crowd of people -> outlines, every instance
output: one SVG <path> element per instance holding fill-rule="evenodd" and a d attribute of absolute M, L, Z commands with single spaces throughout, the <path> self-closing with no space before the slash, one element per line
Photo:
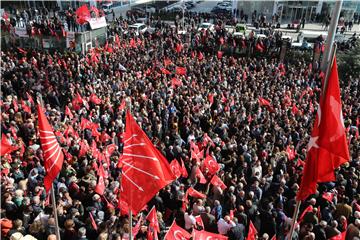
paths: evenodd
<path fill-rule="evenodd" d="M 44 164 L 37 126 L 36 104 L 41 95 L 48 119 L 66 156 L 62 171 L 54 184 L 61 239 L 128 239 L 130 229 L 128 213 L 120 210 L 118 199 L 121 172 L 118 163 L 124 145 L 123 134 L 125 127 L 125 101 L 130 101 L 134 118 L 169 162 L 175 159 L 180 163 L 184 162 L 188 177 L 182 176 L 160 191 L 134 219 L 133 226 L 155 206 L 160 227 L 159 239 L 163 239 L 173 221 L 191 234 L 192 229 L 202 229 L 227 236 L 231 240 L 243 240 L 247 235 L 250 222 L 256 227 L 258 239 L 268 240 L 275 235 L 277 239 L 287 239 L 303 168 L 306 161 L 306 146 L 309 140 L 321 90 L 321 75 L 317 69 L 303 59 L 294 59 L 290 62 L 280 63 L 277 57 L 235 57 L 213 50 L 219 44 L 243 46 L 227 39 L 222 43 L 223 31 L 203 32 L 191 38 L 190 32 L 182 37 L 169 27 L 160 27 L 154 32 L 135 36 L 121 35 L 115 28 L 110 30 L 118 39 L 84 55 L 73 52 L 51 54 L 43 51 L 15 48 L 1 52 L 1 124 L 2 140 L 6 139 L 15 148 L 12 152 L 1 157 L 1 235 L 6 239 L 56 239 L 53 206 L 43 188 Z M 360 239 L 360 216 L 359 173 L 360 169 L 359 118 L 359 74 L 340 80 L 344 119 L 349 141 L 350 161 L 337 170 L 335 182 L 319 184 L 318 191 L 301 204 L 300 213 L 312 206 L 311 211 L 307 211 L 296 226 L 293 239 L 333 239 L 345 231 L 347 240 Z M 225 183 L 226 188 L 210 184 L 213 174 L 202 163 L 209 154 L 222 166 L 215 174 Z M 101 163 L 107 173 L 105 194 L 101 195 L 95 192 L 98 179 L 97 168 Z M 184 207 L 184 194 L 191 187 L 205 194 L 205 198 L 189 197 L 189 201 Z M 148 222 L 141 219 L 140 228 L 134 239 L 147 239 Z M 96 152 L 104 152 L 111 143 L 117 146 L 107 161 L 98 158 Z M 95 128 L 83 128 L 82 119 L 90 120 Z M 206 182 L 198 181 L 198 168 L 203 172 Z M 202 219 L 203 227 L 195 220 L 198 215 Z M 266 107 L 259 99 L 269 100 Z M 193 155 L 194 147 L 202 154 Z M 325 200 L 323 193 L 334 196 Z"/>

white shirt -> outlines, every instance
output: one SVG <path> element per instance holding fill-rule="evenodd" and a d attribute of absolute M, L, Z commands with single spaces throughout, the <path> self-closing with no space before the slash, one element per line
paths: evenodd
<path fill-rule="evenodd" d="M 196 224 L 196 220 L 194 216 L 192 215 L 187 214 L 189 213 L 185 213 L 184 216 L 185 224 L 185 228 L 186 230 L 190 229 Z"/>
<path fill-rule="evenodd" d="M 217 224 L 218 226 L 218 232 L 223 235 L 226 235 L 229 230 L 233 227 L 237 225 L 232 221 L 229 222 L 231 223 L 227 223 L 222 217 L 221 220 L 220 218 Z"/>

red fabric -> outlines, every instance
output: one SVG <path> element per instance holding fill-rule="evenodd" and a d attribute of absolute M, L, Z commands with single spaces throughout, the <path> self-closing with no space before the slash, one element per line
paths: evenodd
<path fill-rule="evenodd" d="M 186 71 L 187 72 L 185 67 L 176 67 L 176 74 L 181 75 L 186 75 Z"/>
<path fill-rule="evenodd" d="M 78 93 L 77 92 L 73 100 L 72 99 L 72 103 L 73 107 L 76 111 L 80 109 L 82 104 L 84 103 L 84 101 L 80 94 Z"/>
<path fill-rule="evenodd" d="M 167 67 L 167 66 L 172 64 L 172 61 L 170 59 L 166 58 L 164 60 L 164 66 Z"/>
<path fill-rule="evenodd" d="M 229 238 L 223 235 L 212 233 L 213 232 L 201 231 L 193 230 L 192 237 L 193 240 L 212 240 L 210 239 L 219 240 L 226 240 Z"/>
<path fill-rule="evenodd" d="M 81 118 L 80 126 L 81 130 L 87 129 L 91 128 L 91 123 L 88 119 L 84 118 Z"/>
<path fill-rule="evenodd" d="M 205 159 L 203 163 L 206 168 L 208 168 L 208 169 L 211 174 L 215 174 L 220 170 L 220 166 L 214 158 L 210 155 L 208 155 Z"/>
<path fill-rule="evenodd" d="M 94 12 L 97 18 L 99 17 L 99 8 L 98 10 L 95 6 L 91 6 L 90 9 L 90 10 Z"/>
<path fill-rule="evenodd" d="M 174 220 L 168 231 L 164 237 L 165 240 L 189 240 L 191 236 L 191 234 L 189 233 L 184 229 L 178 226 Z"/>
<path fill-rule="evenodd" d="M 270 239 L 272 240 L 276 240 L 276 235 L 275 235 Z"/>
<path fill-rule="evenodd" d="M 128 203 L 134 214 L 137 214 L 158 191 L 176 179 L 172 172 L 169 164 L 167 160 L 153 144 L 136 122 L 131 115 L 129 111 L 126 112 L 126 129 L 124 135 L 124 147 L 123 154 L 120 159 L 123 165 L 122 184 L 122 191 L 121 198 Z"/>
<path fill-rule="evenodd" d="M 204 228 L 204 224 L 200 215 L 199 215 L 195 217 L 196 223 L 197 225 L 202 227 L 203 230 Z"/>
<path fill-rule="evenodd" d="M 164 68 L 162 68 L 160 69 L 162 73 L 168 75 L 172 73 L 168 70 Z"/>
<path fill-rule="evenodd" d="M 299 218 L 298 223 L 301 223 L 306 213 L 309 212 L 313 211 L 313 206 L 311 205 L 309 205 L 302 213 Z"/>
<path fill-rule="evenodd" d="M 211 92 L 208 96 L 208 100 L 210 103 L 210 105 L 212 105 L 214 101 L 214 96 Z"/>
<path fill-rule="evenodd" d="M 69 106 L 65 106 L 65 115 L 69 117 L 71 119 L 75 118 L 74 117 L 71 111 L 68 107 Z"/>
<path fill-rule="evenodd" d="M 118 109 L 121 111 L 125 109 L 126 105 L 126 101 L 127 100 L 123 99 Z"/>
<path fill-rule="evenodd" d="M 206 195 L 202 193 L 199 192 L 192 187 L 190 187 L 186 192 L 186 194 L 184 195 L 188 196 L 188 195 L 195 198 L 199 198 L 203 199 L 206 198 Z"/>
<path fill-rule="evenodd" d="M 207 133 L 204 133 L 203 138 L 203 145 L 205 148 L 208 144 L 209 142 L 213 148 L 214 146 L 215 148 L 215 143 L 213 141 L 208 135 Z"/>
<path fill-rule="evenodd" d="M 26 95 L 29 102 L 33 105 L 35 105 L 33 99 L 31 95 L 27 92 Z"/>
<path fill-rule="evenodd" d="M 201 61 L 204 59 L 203 53 L 201 52 L 199 52 L 198 55 L 198 60 Z"/>
<path fill-rule="evenodd" d="M 149 222 L 149 226 L 151 227 L 159 233 L 160 233 L 160 229 L 157 217 L 157 214 L 155 206 L 149 211 L 148 216 L 147 215 L 146 220 L 150 221 Z"/>
<path fill-rule="evenodd" d="M 105 181 L 104 183 L 105 172 L 104 168 L 102 164 L 100 164 L 99 169 L 97 172 L 98 172 L 98 182 L 94 190 L 94 192 L 98 193 L 99 195 L 103 195 L 105 190 Z"/>
<path fill-rule="evenodd" d="M 246 240 L 256 240 L 257 231 L 251 220 L 250 221 L 248 233 Z"/>
<path fill-rule="evenodd" d="M 217 54 L 217 58 L 220 59 L 223 57 L 223 52 L 222 51 L 218 51 Z"/>
<path fill-rule="evenodd" d="M 261 97 L 259 97 L 259 100 L 258 98 L 260 106 L 271 106 L 270 102 L 268 102 L 270 101 Z"/>
<path fill-rule="evenodd" d="M 17 48 L 19 52 L 26 55 L 27 53 L 28 52 L 23 49 L 19 47 Z"/>
<path fill-rule="evenodd" d="M 183 48 L 182 44 L 176 44 L 176 48 L 175 49 L 177 53 L 180 53 L 181 52 Z"/>
<path fill-rule="evenodd" d="M 196 171 L 196 177 L 199 178 L 199 182 L 202 184 L 205 184 L 207 182 L 206 179 L 200 169 L 201 168 L 197 168 Z"/>
<path fill-rule="evenodd" d="M 175 88 L 179 86 L 182 86 L 182 81 L 177 79 L 177 77 L 176 79 L 175 77 L 171 79 L 171 82 L 172 88 Z"/>
<path fill-rule="evenodd" d="M 331 203 L 333 199 L 335 194 L 334 193 L 326 192 L 324 194 L 323 192 L 322 198 L 324 198 L 325 199 Z"/>
<path fill-rule="evenodd" d="M 10 153 L 18 148 L 16 147 L 11 145 L 8 140 L 5 134 L 2 134 L 1 143 L 1 153 L 0 155 L 3 156 L 8 153 Z"/>
<path fill-rule="evenodd" d="M 54 180 L 60 172 L 63 164 L 64 159 L 64 155 L 61 148 L 58 143 L 52 128 L 49 123 L 40 105 L 39 104 L 37 108 L 38 114 L 38 124 L 40 137 L 41 147 L 43 151 L 44 161 L 45 168 L 46 174 L 44 178 L 44 186 L 47 194 L 51 187 Z"/>
<path fill-rule="evenodd" d="M 287 146 L 286 150 L 287 156 L 288 154 L 288 159 L 291 160 L 295 159 L 296 153 L 294 149 L 289 146 Z"/>
<path fill-rule="evenodd" d="M 89 214 L 92 226 L 94 230 L 97 230 L 98 228 L 93 216 L 91 212 L 89 212 Z"/>
<path fill-rule="evenodd" d="M 176 177 L 177 178 L 178 178 L 182 175 L 182 171 L 181 167 L 179 163 L 176 159 L 175 159 L 171 161 L 170 166 L 171 169 L 173 173 Z"/>
<path fill-rule="evenodd" d="M 295 115 L 300 112 L 299 111 L 299 110 L 296 105 L 297 104 L 293 104 L 292 108 L 292 112 L 294 116 Z"/>
<path fill-rule="evenodd" d="M 188 176 L 187 170 L 182 159 L 181 160 L 181 169 L 182 177 L 187 178 Z"/>
<path fill-rule="evenodd" d="M 141 224 L 143 220 L 142 214 L 141 216 L 140 214 L 139 220 L 137 222 L 135 227 L 133 227 L 132 232 L 134 238 L 137 239 L 135 238 L 139 231 L 141 226 Z"/>
<path fill-rule="evenodd" d="M 259 43 L 257 43 L 255 48 L 256 50 L 257 51 L 262 53 L 264 50 L 263 46 Z"/>
<path fill-rule="evenodd" d="M 214 175 L 210 182 L 212 184 L 215 186 L 217 186 L 221 188 L 223 190 L 227 188 L 227 187 L 221 179 L 216 175 Z"/>
<path fill-rule="evenodd" d="M 90 102 L 93 102 L 91 103 L 98 105 L 102 103 L 100 102 L 102 102 L 100 98 L 99 99 L 95 93 L 92 93 L 90 96 Z"/>
<path fill-rule="evenodd" d="M 119 49 L 121 45 L 120 40 L 118 34 L 116 34 L 115 37 L 115 42 L 117 45 Z"/>
<path fill-rule="evenodd" d="M 310 195 L 316 192 L 316 186 L 317 182 L 329 182 L 335 180 L 334 170 L 350 159 L 342 113 L 341 106 L 340 92 L 336 59 L 334 61 L 329 78 L 326 92 L 324 98 L 321 99 L 311 136 L 308 146 L 307 160 L 303 171 L 303 175 L 299 191 L 297 197 L 298 200 L 304 200 Z M 326 119 L 326 121 L 321 120 Z"/>
<path fill-rule="evenodd" d="M 21 100 L 21 108 L 26 112 L 30 114 L 31 114 L 31 109 L 26 103 L 24 100 Z"/>
<path fill-rule="evenodd" d="M 90 12 L 86 4 L 83 5 L 77 9 L 75 13 L 76 13 L 77 19 L 76 19 L 78 24 L 82 25 L 86 23 L 90 20 L 91 17 Z"/>
<path fill-rule="evenodd" d="M 12 103 L 13 105 L 14 111 L 17 112 L 18 112 L 18 107 L 19 109 L 18 105 L 17 100 L 13 99 Z"/>
<path fill-rule="evenodd" d="M 130 47 L 135 48 L 136 46 L 135 40 L 132 38 L 130 40 Z"/>

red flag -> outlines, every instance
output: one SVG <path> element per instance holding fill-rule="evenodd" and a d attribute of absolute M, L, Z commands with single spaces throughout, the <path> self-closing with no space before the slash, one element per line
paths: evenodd
<path fill-rule="evenodd" d="M 46 175 L 44 179 L 44 186 L 47 194 L 51 187 L 54 180 L 60 172 L 63 164 L 64 159 L 64 155 L 61 148 L 58 143 L 52 128 L 49 123 L 40 105 L 39 104 L 37 108 L 38 114 L 38 122 L 40 138 L 41 146 L 43 152 Z"/>
<path fill-rule="evenodd" d="M 81 118 L 80 127 L 82 130 L 91 128 L 92 123 L 87 119 L 85 118 Z"/>
<path fill-rule="evenodd" d="M 204 57 L 202 53 L 202 52 L 199 51 L 198 56 L 198 60 L 201 61 L 205 58 Z"/>
<path fill-rule="evenodd" d="M 168 231 L 164 237 L 165 240 L 189 240 L 191 236 L 187 231 L 180 227 L 176 224 L 175 220 L 174 220 Z"/>
<path fill-rule="evenodd" d="M 299 111 L 299 110 L 296 105 L 295 102 L 292 107 L 292 111 L 293 115 L 296 115 Z"/>
<path fill-rule="evenodd" d="M 19 47 L 17 48 L 19 52 L 25 55 L 28 54 L 26 53 L 28 52 L 23 49 Z"/>
<path fill-rule="evenodd" d="M 192 197 L 196 198 L 200 198 L 202 199 L 206 198 L 206 195 L 202 193 L 199 192 L 192 187 L 190 187 L 186 192 L 186 196 L 189 195 Z"/>
<path fill-rule="evenodd" d="M 186 75 L 187 70 L 186 69 L 185 67 L 176 67 L 176 74 L 181 75 Z"/>
<path fill-rule="evenodd" d="M 198 231 L 194 229 L 192 235 L 192 239 L 195 240 L 226 240 L 229 238 L 223 235 L 217 234 L 211 232 L 203 231 Z"/>
<path fill-rule="evenodd" d="M 343 120 L 338 76 L 336 58 L 334 60 L 326 91 L 325 96 L 321 99 L 308 147 L 307 158 L 299 191 L 297 197 L 298 200 L 304 200 L 310 195 L 316 192 L 316 186 L 317 182 L 326 182 L 335 181 L 335 177 L 334 170 L 349 160 L 349 152 Z"/>
<path fill-rule="evenodd" d="M 187 178 L 188 176 L 187 170 L 182 159 L 181 160 L 181 171 L 182 177 Z"/>
<path fill-rule="evenodd" d="M 121 45 L 120 40 L 118 34 L 116 34 L 115 37 L 115 42 L 117 45 L 119 49 Z"/>
<path fill-rule="evenodd" d="M 92 226 L 94 230 L 97 230 L 97 228 L 98 230 L 97 225 L 91 212 L 89 212 L 89 214 Z"/>
<path fill-rule="evenodd" d="M 360 211 L 360 205 L 356 202 L 355 201 L 354 205 L 356 209 L 356 211 Z"/>
<path fill-rule="evenodd" d="M 3 156 L 8 153 L 10 153 L 15 150 L 19 148 L 18 147 L 12 146 L 9 142 L 5 134 L 2 134 L 1 143 L 1 147 L 0 151 L 1 153 L 0 155 Z"/>
<path fill-rule="evenodd" d="M 68 107 L 69 106 L 65 106 L 65 115 L 69 117 L 71 119 L 75 118 L 74 117 L 71 111 Z"/>
<path fill-rule="evenodd" d="M 197 167 L 196 172 L 196 177 L 199 178 L 199 182 L 202 184 L 205 184 L 207 182 L 206 179 L 201 171 L 199 167 Z"/>
<path fill-rule="evenodd" d="M 91 17 L 90 12 L 86 4 L 83 5 L 76 10 L 76 15 L 77 19 L 76 19 L 78 24 L 82 25 L 86 23 L 90 20 Z"/>
<path fill-rule="evenodd" d="M 178 78 L 173 77 L 171 80 L 172 89 L 173 88 L 175 88 L 179 86 L 182 86 L 182 81 L 177 79 Z"/>
<path fill-rule="evenodd" d="M 295 159 L 296 154 L 294 149 L 289 146 L 287 146 L 286 150 L 287 156 L 288 154 L 288 159 L 291 160 Z"/>
<path fill-rule="evenodd" d="M 211 92 L 208 96 L 208 100 L 210 103 L 210 105 L 212 105 L 214 101 L 214 96 Z"/>
<path fill-rule="evenodd" d="M 276 235 L 275 235 L 270 239 L 273 240 L 277 240 Z"/>
<path fill-rule="evenodd" d="M 135 40 L 132 38 L 130 40 L 130 47 L 135 48 L 136 46 Z"/>
<path fill-rule="evenodd" d="M 258 98 L 260 106 L 271 106 L 270 102 L 268 102 L 270 101 L 261 97 L 259 97 L 259 100 Z"/>
<path fill-rule="evenodd" d="M 149 225 L 151 227 L 159 233 L 160 233 L 160 229 L 157 217 L 157 214 L 155 206 L 153 206 L 153 207 L 148 214 L 148 217 L 147 215 L 146 220 L 148 220 L 150 222 Z"/>
<path fill-rule="evenodd" d="M 172 61 L 170 59 L 166 58 L 164 60 L 164 66 L 166 67 L 171 64 L 172 64 Z"/>
<path fill-rule="evenodd" d="M 94 192 L 98 193 L 99 195 L 103 195 L 105 190 L 105 181 L 104 183 L 105 172 L 104 168 L 102 164 L 100 164 L 98 172 L 98 182 L 94 190 Z"/>
<path fill-rule="evenodd" d="M 118 109 L 121 111 L 125 109 L 126 105 L 126 101 L 127 100 L 123 99 Z"/>
<path fill-rule="evenodd" d="M 223 57 L 223 52 L 222 51 L 218 51 L 217 54 L 217 58 L 220 59 Z"/>
<path fill-rule="evenodd" d="M 14 111 L 17 112 L 18 112 L 18 105 L 17 100 L 13 99 L 12 103 L 13 105 Z"/>
<path fill-rule="evenodd" d="M 220 170 L 220 166 L 216 161 L 211 155 L 208 155 L 205 159 L 203 163 L 206 168 L 208 168 L 209 172 L 212 174 L 214 174 Z"/>
<path fill-rule="evenodd" d="M 207 133 L 204 133 L 203 138 L 203 146 L 206 147 L 208 143 L 211 143 L 211 146 L 214 147 L 215 147 L 215 145 L 213 141 L 208 135 Z"/>
<path fill-rule="evenodd" d="M 31 114 L 31 109 L 26 103 L 24 100 L 21 100 L 21 105 L 23 110 L 28 113 Z"/>
<path fill-rule="evenodd" d="M 171 169 L 173 173 L 176 177 L 177 178 L 179 178 L 182 174 L 181 167 L 179 163 L 176 159 L 175 159 L 171 161 L 170 166 Z"/>
<path fill-rule="evenodd" d="M 33 105 L 35 105 L 33 99 L 31 95 L 27 92 L 26 95 L 29 102 Z"/>
<path fill-rule="evenodd" d="M 135 214 L 142 209 L 151 198 L 161 189 L 173 181 L 175 177 L 172 172 L 169 164 L 164 156 L 154 146 L 150 140 L 132 117 L 129 111 L 126 112 L 126 129 L 124 135 L 124 147 L 123 154 L 120 159 L 123 165 L 122 184 L 122 189 L 121 198 L 130 205 L 129 206 Z"/>
<path fill-rule="evenodd" d="M 257 231 L 251 220 L 250 221 L 248 233 L 246 240 L 256 240 Z"/>
<path fill-rule="evenodd" d="M 139 231 L 141 226 L 141 224 L 143 220 L 143 218 L 141 214 L 140 217 L 136 224 L 136 225 L 132 230 L 133 237 L 135 238 Z"/>
<path fill-rule="evenodd" d="M 298 222 L 301 223 L 306 213 L 309 212 L 313 211 L 313 206 L 311 205 L 309 205 L 302 213 L 299 218 Z"/>
<path fill-rule="evenodd" d="M 256 50 L 257 51 L 262 53 L 264 50 L 263 46 L 259 43 L 257 43 L 255 48 Z"/>
<path fill-rule="evenodd" d="M 92 93 L 90 96 L 90 102 L 93 102 L 91 103 L 98 105 L 102 103 L 100 102 L 102 102 L 100 98 L 97 97 L 95 93 Z"/>
<path fill-rule="evenodd" d="M 84 102 L 84 101 L 80 94 L 78 93 L 76 93 L 75 97 L 72 101 L 73 108 L 76 110 L 78 110 L 82 107 L 81 106 Z"/>
<path fill-rule="evenodd" d="M 160 69 L 162 73 L 167 75 L 171 74 L 171 72 L 164 68 L 162 68 Z"/>
<path fill-rule="evenodd" d="M 326 192 L 324 194 L 323 192 L 322 198 L 326 199 L 328 201 L 331 203 L 335 194 L 334 193 Z"/>
<path fill-rule="evenodd" d="M 218 186 L 219 187 L 223 190 L 227 188 L 227 187 L 221 179 L 216 175 L 214 175 L 211 180 L 210 183 L 214 185 L 214 186 Z"/>
<path fill-rule="evenodd" d="M 203 230 L 204 228 L 204 224 L 200 215 L 199 215 L 195 217 L 196 223 L 198 225 L 202 227 Z"/>
<path fill-rule="evenodd" d="M 183 47 L 182 44 L 176 44 L 176 49 L 175 49 L 177 53 L 180 53 L 181 52 Z"/>

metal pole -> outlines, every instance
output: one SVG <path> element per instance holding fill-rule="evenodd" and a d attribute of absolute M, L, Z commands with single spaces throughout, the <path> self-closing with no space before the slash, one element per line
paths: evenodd
<path fill-rule="evenodd" d="M 133 240 L 132 231 L 133 227 L 132 224 L 133 220 L 132 217 L 133 219 L 132 214 L 132 210 L 129 210 L 130 225 L 129 239 L 132 240 Z"/>
<path fill-rule="evenodd" d="M 51 190 L 51 199 L 53 207 L 53 212 L 55 220 L 55 232 L 57 240 L 58 240 L 62 239 L 60 238 L 60 234 L 58 220 L 56 204 L 55 194 L 53 185 L 52 183 Z"/>
<path fill-rule="evenodd" d="M 327 67 L 324 81 L 322 91 L 322 98 L 326 97 L 325 96 L 326 88 L 327 90 L 328 81 L 332 66 L 336 53 L 337 47 L 336 43 L 334 43 L 332 49 L 332 51 L 330 55 L 331 59 L 330 64 L 328 64 L 328 67 Z"/>
<path fill-rule="evenodd" d="M 293 234 L 295 229 L 295 225 L 297 221 L 299 210 L 301 203 L 302 202 L 297 200 L 296 203 L 295 209 L 292 220 L 291 228 L 289 233 L 289 237 L 288 240 L 292 240 Z"/>
<path fill-rule="evenodd" d="M 340 0 L 336 1 L 335 5 L 331 19 L 331 22 L 329 27 L 328 32 L 324 54 L 321 64 L 321 71 L 326 72 L 329 62 L 332 50 L 333 43 L 335 38 L 335 35 L 339 17 L 340 16 L 341 8 L 343 0 Z"/>
<path fill-rule="evenodd" d="M 182 28 L 183 32 L 185 29 L 184 14 L 184 6 L 185 8 L 184 0 L 182 0 L 182 26 L 183 24 Z"/>

